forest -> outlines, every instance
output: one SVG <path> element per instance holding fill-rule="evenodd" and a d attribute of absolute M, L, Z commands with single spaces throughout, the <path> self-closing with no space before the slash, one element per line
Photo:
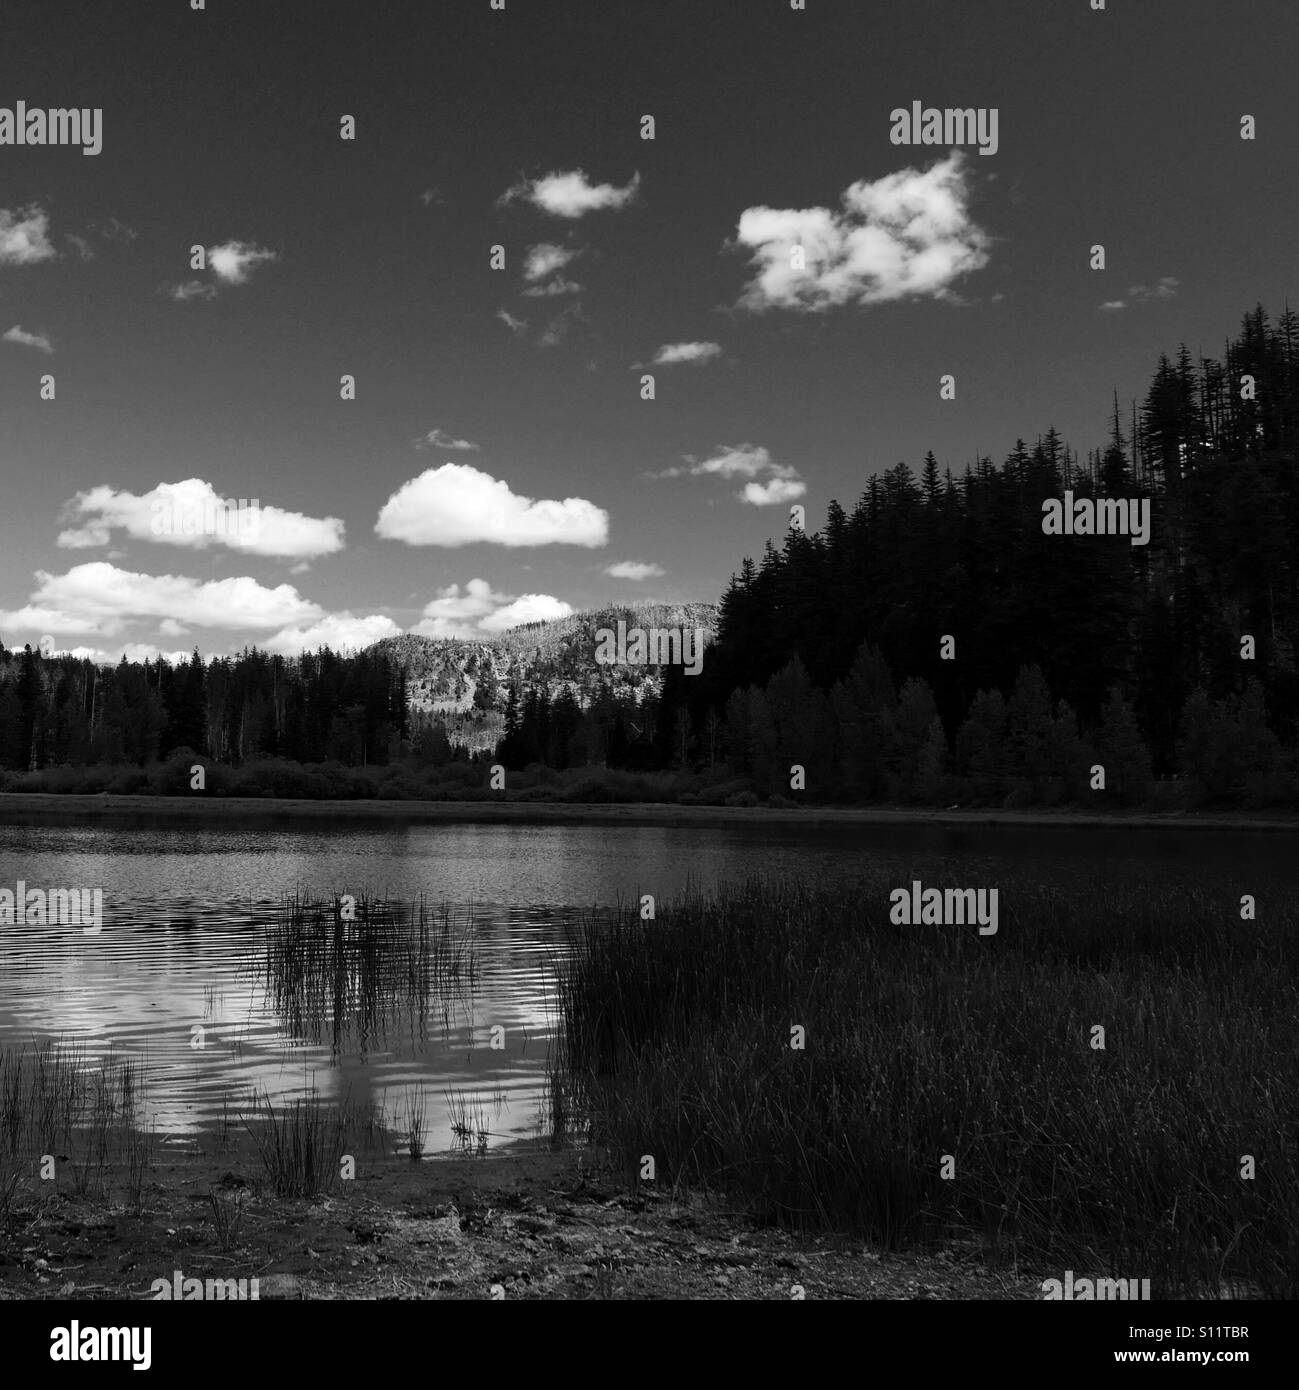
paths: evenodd
<path fill-rule="evenodd" d="M 564 681 L 527 682 L 524 665 L 512 665 L 498 748 L 472 757 L 449 738 L 448 720 L 408 709 L 405 668 L 389 654 L 316 652 L 294 660 L 250 650 L 234 658 L 94 666 L 88 661 L 0 649 L 0 758 L 6 788 L 84 789 L 75 768 L 118 768 L 93 789 L 160 790 L 153 768 L 181 749 L 230 770 L 276 763 L 280 777 L 218 779 L 223 789 L 278 794 L 291 766 L 333 768 L 332 790 L 291 794 L 438 795 L 449 764 L 462 791 L 488 779 L 487 763 L 506 766 L 513 790 L 535 795 L 581 783 L 596 800 L 628 794 L 730 804 L 789 803 L 1284 805 L 1299 802 L 1299 681 L 1294 654 L 1299 625 L 1299 488 L 1299 316 L 1287 308 L 1276 323 L 1257 305 L 1218 358 L 1193 357 L 1184 345 L 1159 359 L 1143 400 L 1110 404 L 1107 442 L 1081 456 L 1050 428 L 1030 445 L 1020 439 L 1001 464 L 979 456 L 957 475 L 926 453 L 918 474 L 905 462 L 869 477 L 850 510 L 832 500 L 821 532 L 791 529 L 756 562 L 746 557 L 721 598 L 718 629 L 697 677 L 665 665 L 658 692 L 640 699 L 602 687 L 584 703 Z M 1043 507 L 1069 490 L 1075 498 L 1148 500 L 1149 543 L 1133 545 L 1127 535 L 1047 534 Z"/>

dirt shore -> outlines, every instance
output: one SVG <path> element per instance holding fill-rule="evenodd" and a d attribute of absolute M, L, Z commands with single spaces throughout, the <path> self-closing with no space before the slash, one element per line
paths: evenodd
<path fill-rule="evenodd" d="M 426 1161 L 383 1161 L 319 1199 L 283 1200 L 261 1189 L 254 1171 L 229 1155 L 180 1158 L 151 1170 L 138 1213 L 119 1203 L 75 1197 L 68 1186 L 18 1199 L 0 1238 L 0 1299 L 151 1299 L 155 1279 L 257 1279 L 260 1299 L 792 1299 L 1041 1299 L 1040 1275 L 989 1269 L 974 1242 L 915 1255 L 881 1253 L 847 1237 L 798 1235 L 758 1225 L 704 1197 L 676 1197 L 644 1183 L 633 1190 L 575 1155 L 540 1148 L 520 1154 Z M 209 1192 L 227 1209 L 241 1214 L 242 1230 L 222 1243 Z"/>
<path fill-rule="evenodd" d="M 613 824 L 694 828 L 782 827 L 819 828 L 914 825 L 953 828 L 1004 826 L 1040 828 L 1182 829 L 1293 832 L 1299 828 L 1299 815 L 1201 814 L 1179 813 L 1094 814 L 1070 810 L 923 809 L 892 807 L 720 807 L 649 803 L 576 804 L 502 800 L 452 801 L 322 800 L 301 799 L 176 797 L 0 792 L 0 824 L 85 823 L 89 821 L 144 825 L 269 825 L 307 822 L 360 823 Z"/>

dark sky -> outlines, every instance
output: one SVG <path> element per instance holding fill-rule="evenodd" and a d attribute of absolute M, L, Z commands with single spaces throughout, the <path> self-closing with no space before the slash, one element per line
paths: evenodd
<path fill-rule="evenodd" d="M 0 107 L 102 107 L 103 152 L 0 145 L 0 640 L 104 654 L 360 643 L 397 631 L 476 633 L 617 599 L 715 600 L 742 558 L 783 534 L 792 500 L 820 527 L 830 497 L 851 505 L 872 472 L 934 453 L 954 469 L 1055 427 L 1082 452 L 1104 440 L 1111 394 L 1142 395 L 1160 351 L 1220 349 L 1256 300 L 1277 314 L 1296 293 L 1299 21 L 1292 0 L 1113 0 L 1099 13 L 1085 0 L 806 0 L 536 0 L 341 5 L 229 0 L 101 4 L 9 1 L 0 67 Z M 264 513 L 256 544 L 150 533 L 150 503 L 192 478 L 186 497 L 258 498 Z M 913 103 L 998 110 L 997 153 L 890 143 L 890 111 Z M 208 270 L 189 269 L 194 244 L 218 251 Z M 791 242 L 809 247 L 807 270 L 789 267 Z M 339 400 L 341 374 L 356 376 L 357 400 Z M 1108 269 L 1089 269 L 1091 244 L 1105 244 Z M 640 399 L 641 371 L 655 374 L 656 400 Z M 639 367 L 670 346 L 686 361 Z M 942 374 L 956 376 L 956 400 L 939 399 Z M 1257 118 L 1257 140 L 1239 139 L 1244 113 Z M 343 114 L 356 117 L 356 140 L 338 138 Z M 40 400 L 42 374 L 55 375 L 56 399 Z"/>

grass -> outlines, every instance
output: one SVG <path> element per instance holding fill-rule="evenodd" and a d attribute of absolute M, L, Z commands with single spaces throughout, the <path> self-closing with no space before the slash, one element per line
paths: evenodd
<path fill-rule="evenodd" d="M 391 1031 L 409 1032 L 413 1024 L 422 1039 L 439 1013 L 449 1025 L 451 1007 L 469 997 L 477 981 L 478 964 L 473 942 L 473 917 L 456 918 L 445 905 L 437 914 L 421 899 L 407 905 L 359 894 L 349 906 L 340 898 L 296 894 L 283 900 L 275 917 L 265 928 L 262 969 L 271 1003 L 293 1035 L 316 1045 L 328 1040 L 335 1054 L 382 1045 Z"/>
<path fill-rule="evenodd" d="M 1217 1293 L 1226 1284 L 1289 1299 L 1299 1294 L 1299 1031 L 1299 915 L 1276 894 L 1258 922 L 1240 922 L 1238 898 L 1133 881 L 1070 892 L 999 872 L 1000 932 L 981 938 L 974 927 L 892 925 L 888 892 L 903 881 L 945 882 L 942 865 L 910 863 L 903 878 L 876 872 L 848 890 L 798 881 L 747 881 L 707 898 L 694 894 L 645 923 L 633 911 L 578 926 L 558 987 L 564 1026 L 549 1093 L 563 1120 L 634 1173 L 653 1154 L 659 1182 L 707 1187 L 740 1197 L 759 1218 L 805 1228 L 841 1228 L 895 1250 L 960 1233 L 976 1234 L 993 1260 L 1151 1278 L 1156 1297 Z M 1242 1155 L 1253 1155 L 1256 1177 L 1241 1179 Z M 807 1030 L 804 1049 L 790 1047 L 794 1024 Z M 1106 1028 L 1104 1051 L 1092 1046 L 1094 1024 Z"/>
<path fill-rule="evenodd" d="M 0 1049 L 0 1221 L 11 1211 L 22 1173 L 48 1154 L 57 1156 L 55 1173 L 65 1166 L 71 1177 L 71 1190 L 77 1197 L 101 1199 L 107 1196 L 109 1174 L 116 1171 L 125 1156 L 125 1196 L 138 1202 L 143 1173 L 131 1168 L 131 1156 L 144 1146 L 143 1162 L 147 1167 L 149 1139 L 135 1129 L 138 1091 L 136 1064 L 111 1055 L 95 1060 L 83 1044 L 59 1041 L 13 1049 Z"/>

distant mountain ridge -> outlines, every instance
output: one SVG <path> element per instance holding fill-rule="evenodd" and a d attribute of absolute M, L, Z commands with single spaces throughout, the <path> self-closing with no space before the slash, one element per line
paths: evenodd
<path fill-rule="evenodd" d="M 400 664 L 406 673 L 408 706 L 413 714 L 428 715 L 445 723 L 451 740 L 475 749 L 493 746 L 503 730 L 505 712 L 511 685 L 545 691 L 552 701 L 566 687 L 583 709 L 604 689 L 621 698 L 632 697 L 637 704 L 660 689 L 661 679 L 655 666 L 599 665 L 594 661 L 599 629 L 616 630 L 620 618 L 630 628 L 685 628 L 702 630 L 705 647 L 716 638 L 718 607 L 712 603 L 644 604 L 605 607 L 555 620 L 521 625 L 491 638 L 443 639 L 408 634 L 382 639 L 367 649 L 384 654 Z"/>

